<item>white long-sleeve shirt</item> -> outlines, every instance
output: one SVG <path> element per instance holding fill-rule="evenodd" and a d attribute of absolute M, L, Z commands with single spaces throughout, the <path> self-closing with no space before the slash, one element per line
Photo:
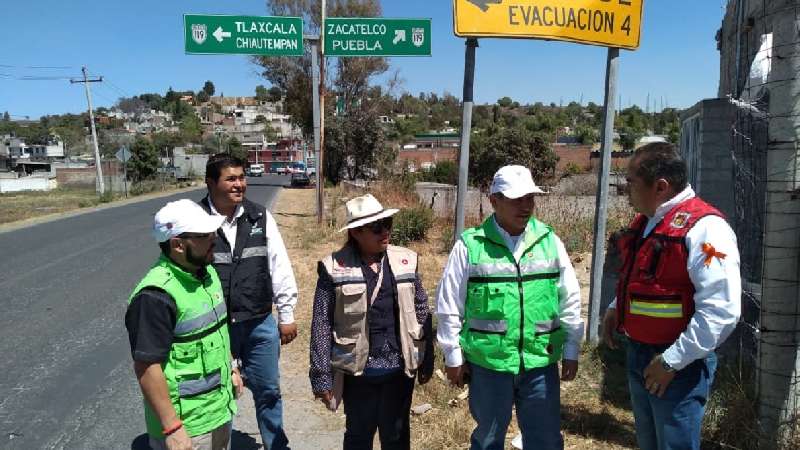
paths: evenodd
<path fill-rule="evenodd" d="M 458 240 L 451 251 L 436 295 L 438 324 L 437 340 L 444 353 L 446 366 L 455 367 L 463 364 L 463 357 L 459 341 L 459 334 L 462 330 L 469 274 L 469 266 L 468 249 L 462 240 Z M 555 235 L 560 273 L 557 284 L 560 306 L 560 322 L 567 334 L 562 359 L 578 360 L 580 343 L 583 337 L 583 322 L 581 315 L 580 287 L 573 267 L 562 241 Z M 518 263 L 525 250 L 520 244 L 520 236 L 512 236 L 494 222 L 494 224 Z"/>
<path fill-rule="evenodd" d="M 273 293 L 273 302 L 278 312 L 278 324 L 289 324 L 294 322 L 293 312 L 297 302 L 298 289 L 286 248 L 276 222 L 268 210 L 266 212 L 265 219 L 266 227 L 265 234 L 267 238 L 267 250 L 268 264 Z M 225 219 L 221 228 L 230 246 L 231 254 L 235 249 L 238 220 L 244 213 L 244 208 L 238 204 L 231 220 Z M 209 203 L 212 214 L 221 215 L 216 209 L 209 197 Z"/>
<path fill-rule="evenodd" d="M 688 249 L 687 268 L 691 280 L 695 288 L 694 300 L 695 304 L 695 312 L 686 329 L 679 337 L 663 354 L 664 361 L 678 371 L 698 359 L 703 358 L 716 349 L 734 330 L 741 314 L 741 279 L 739 266 L 740 260 L 735 233 L 723 218 L 716 216 L 707 216 L 697 221 L 686 237 L 686 244 Z M 682 192 L 657 208 L 655 214 L 649 218 L 642 237 L 647 237 L 669 211 L 679 203 L 694 197 L 695 193 L 690 185 Z M 710 244 L 719 252 L 725 254 L 725 258 L 713 257 L 709 266 L 704 265 L 707 256 L 702 249 L 704 243 Z M 609 307 L 616 308 L 616 299 Z"/>

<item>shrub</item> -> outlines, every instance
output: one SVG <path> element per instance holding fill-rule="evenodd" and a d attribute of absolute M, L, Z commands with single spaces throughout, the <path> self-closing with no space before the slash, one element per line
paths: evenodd
<path fill-rule="evenodd" d="M 563 175 L 566 176 L 578 175 L 584 173 L 584 169 L 581 168 L 581 167 L 574 163 L 570 162 L 565 166 Z"/>
<path fill-rule="evenodd" d="M 418 241 L 424 239 L 428 230 L 432 227 L 434 220 L 434 216 L 432 210 L 421 205 L 402 210 L 395 216 L 391 238 L 393 244 L 397 245 L 404 246 L 413 241 Z"/>

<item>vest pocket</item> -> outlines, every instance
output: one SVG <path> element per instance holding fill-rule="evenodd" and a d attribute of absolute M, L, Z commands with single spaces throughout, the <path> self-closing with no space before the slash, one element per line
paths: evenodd
<path fill-rule="evenodd" d="M 356 370 L 356 350 L 357 338 L 339 336 L 334 329 L 333 336 L 333 344 L 331 350 L 331 366 L 349 373 L 354 373 Z"/>
<path fill-rule="evenodd" d="M 190 344 L 179 345 L 174 351 L 174 372 L 178 380 L 185 378 L 192 378 L 198 376 L 202 366 L 198 359 L 200 352 L 198 347 L 199 345 L 198 341 Z"/>
<path fill-rule="evenodd" d="M 362 322 L 366 314 L 366 284 L 350 284 L 348 285 L 343 285 L 338 289 L 336 302 L 337 302 L 334 320 L 335 333 L 341 338 L 348 339 L 356 339 L 362 332 L 361 328 Z"/>
<path fill-rule="evenodd" d="M 471 315 L 482 318 L 493 319 L 500 319 L 505 318 L 504 307 L 506 296 L 506 292 L 500 284 L 488 285 L 482 285 L 470 287 L 468 293 L 468 306 L 471 311 Z"/>

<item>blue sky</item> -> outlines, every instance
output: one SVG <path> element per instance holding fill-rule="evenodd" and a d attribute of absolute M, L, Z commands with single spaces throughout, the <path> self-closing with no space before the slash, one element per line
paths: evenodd
<path fill-rule="evenodd" d="M 80 67 L 85 64 L 93 75 L 103 75 L 108 82 L 92 84 L 95 106 L 111 106 L 119 96 L 151 92 L 165 92 L 170 85 L 176 90 L 200 90 L 205 80 L 211 80 L 225 96 L 252 95 L 257 84 L 267 84 L 245 56 L 199 56 L 183 54 L 183 13 L 264 15 L 266 10 L 263 0 L 138 0 L 134 1 L 44 0 L 4 0 L 0 38 L 0 112 L 8 110 L 13 118 L 84 111 L 87 105 L 81 84 L 71 85 L 68 80 L 22 81 L 14 78 L 26 76 L 68 77 L 80 75 Z M 687 107 L 701 99 L 716 96 L 719 74 L 719 57 L 714 37 L 723 17 L 725 0 L 646 0 L 641 46 L 636 52 L 622 51 L 620 61 L 620 92 L 624 106 L 634 103 L 644 107 L 648 93 L 660 109 L 662 96 L 670 106 Z M 475 98 L 478 103 L 491 102 L 508 95 L 521 103 L 578 101 L 602 103 L 606 48 L 544 41 L 483 39 L 477 51 Z M 463 74 L 464 40 L 453 36 L 450 0 L 382 0 L 385 17 L 431 17 L 433 29 L 432 58 L 392 58 L 391 65 L 404 81 L 401 89 L 413 93 L 447 91 L 461 97 Z"/>

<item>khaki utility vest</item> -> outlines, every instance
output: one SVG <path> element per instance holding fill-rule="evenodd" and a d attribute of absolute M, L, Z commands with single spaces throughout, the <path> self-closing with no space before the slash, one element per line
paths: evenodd
<path fill-rule="evenodd" d="M 360 254 L 348 245 L 321 261 L 320 265 L 332 279 L 335 290 L 335 305 L 333 327 L 333 344 L 331 354 L 331 366 L 335 369 L 351 375 L 359 376 L 364 372 L 369 352 L 369 329 L 368 318 L 369 301 L 366 282 L 362 272 Z M 389 246 L 386 252 L 386 257 L 393 273 L 396 285 L 399 326 L 398 331 L 401 350 L 405 365 L 404 370 L 407 376 L 413 377 L 424 356 L 423 328 L 417 321 L 415 305 L 415 284 L 417 268 L 417 253 L 403 247 Z"/>

